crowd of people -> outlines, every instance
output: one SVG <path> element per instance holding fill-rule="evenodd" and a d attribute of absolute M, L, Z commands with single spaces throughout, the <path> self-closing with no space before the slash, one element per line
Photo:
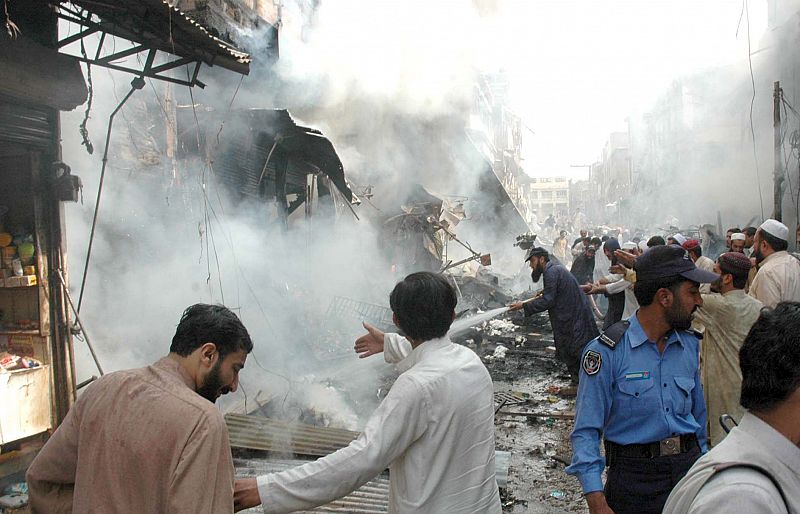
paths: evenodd
<path fill-rule="evenodd" d="M 570 245 L 562 232 L 550 250 L 534 245 L 525 255 L 534 282 L 543 281 L 543 291 L 535 298 L 510 304 L 509 309 L 529 315 L 548 311 L 557 353 L 576 386 L 576 417 L 571 439 L 574 457 L 566 472 L 578 478 L 591 513 L 800 512 L 800 259 L 788 252 L 788 227 L 772 218 L 754 229 L 731 229 L 721 252 L 679 233 L 621 241 L 618 233 L 600 237 L 584 232 Z M 265 513 L 306 511 L 345 496 L 388 468 L 390 472 L 390 513 L 498 513 L 502 512 L 496 480 L 493 381 L 477 354 L 451 341 L 447 335 L 455 315 L 458 294 L 442 274 L 422 272 L 411 274 L 396 285 L 389 298 L 394 323 L 404 335 L 384 333 L 367 324 L 353 349 L 361 358 L 380 354 L 401 373 L 358 437 L 350 445 L 316 461 L 260 477 L 235 480 L 226 426 L 214 403 L 219 396 L 237 390 L 239 373 L 254 345 L 238 316 L 223 306 L 197 304 L 184 311 L 166 357 L 145 368 L 109 373 L 88 387 L 27 470 L 32 512 L 230 512 L 261 505 Z M 592 299 L 601 295 L 607 300 L 603 317 Z M 721 427 L 726 418 L 739 425 Z"/>
<path fill-rule="evenodd" d="M 571 332 L 573 340 L 556 339 L 557 353 L 578 385 L 575 426 L 572 435 L 573 459 L 566 471 L 579 479 L 591 513 L 649 513 L 672 512 L 794 512 L 800 504 L 800 468 L 790 468 L 800 461 L 792 419 L 800 410 L 792 410 L 800 385 L 782 367 L 800 365 L 800 360 L 786 361 L 797 354 L 797 332 L 785 331 L 786 325 L 797 321 L 800 310 L 800 257 L 788 252 L 789 230 L 783 223 L 770 218 L 758 227 L 728 229 L 724 248 L 719 250 L 698 240 L 679 233 L 621 242 L 614 233 L 598 237 L 584 230 L 572 244 L 570 275 L 562 271 L 569 260 L 562 241 L 556 238 L 550 263 L 545 248 L 531 248 L 526 256 L 537 282 L 543 259 L 547 263 L 542 300 L 510 305 L 529 314 L 548 310 L 554 331 Z M 576 328 L 593 311 L 589 303 L 576 298 L 576 289 L 589 296 L 604 295 L 607 304 L 599 336 Z M 757 350 L 778 339 L 792 350 L 768 353 L 781 361 L 771 370 Z M 765 454 L 752 460 L 752 449 L 736 445 L 758 436 Z M 727 436 L 727 419 L 743 423 Z M 769 400 L 755 397 L 757 391 Z M 570 313 L 559 311 L 569 305 Z M 602 473 L 609 468 L 603 484 Z"/>

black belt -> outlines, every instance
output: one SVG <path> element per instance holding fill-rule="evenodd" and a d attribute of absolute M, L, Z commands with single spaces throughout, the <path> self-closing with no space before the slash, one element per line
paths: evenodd
<path fill-rule="evenodd" d="M 663 456 L 674 455 L 687 452 L 699 446 L 696 434 L 685 434 L 650 443 L 622 445 L 609 441 L 604 441 L 607 462 L 610 466 L 616 458 L 642 458 L 651 459 Z"/>

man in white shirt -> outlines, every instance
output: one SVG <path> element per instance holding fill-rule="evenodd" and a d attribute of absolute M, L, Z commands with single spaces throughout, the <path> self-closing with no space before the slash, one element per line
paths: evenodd
<path fill-rule="evenodd" d="M 800 302 L 781 302 L 775 309 L 764 309 L 747 336 L 738 355 L 742 376 L 741 403 L 748 411 L 722 442 L 698 460 L 673 490 L 664 509 L 664 514 L 768 513 L 781 514 L 800 512 L 800 449 L 797 444 L 800 439 L 800 348 L 796 336 L 800 331 Z"/>
<path fill-rule="evenodd" d="M 394 323 L 407 335 L 385 334 L 365 323 L 368 333 L 356 340 L 355 349 L 363 358 L 383 351 L 387 362 L 396 363 L 401 374 L 368 422 L 362 434 L 347 447 L 316 461 L 278 473 L 237 481 L 235 498 L 236 510 L 263 504 L 264 513 L 283 513 L 311 509 L 346 495 L 372 479 L 388 467 L 390 471 L 390 513 L 501 513 L 501 507 L 495 472 L 494 454 L 495 450 L 493 387 L 490 375 L 477 355 L 469 349 L 451 342 L 447 336 L 457 301 L 454 289 L 442 275 L 426 272 L 411 274 L 395 286 L 390 297 Z"/>
<path fill-rule="evenodd" d="M 782 223 L 773 219 L 768 219 L 759 227 L 754 240 L 754 250 L 753 254 L 759 267 L 748 293 L 760 301 L 767 307 L 775 307 L 780 301 L 800 301 L 800 261 L 787 252 L 788 244 L 788 228 Z"/>

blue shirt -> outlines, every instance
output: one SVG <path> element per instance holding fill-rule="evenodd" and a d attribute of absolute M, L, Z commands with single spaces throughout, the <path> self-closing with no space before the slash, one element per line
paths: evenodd
<path fill-rule="evenodd" d="M 660 354 L 655 343 L 649 341 L 635 314 L 630 319 L 630 325 L 622 339 L 613 349 L 597 339 L 587 344 L 582 362 L 577 400 L 575 426 L 571 436 L 574 457 L 566 473 L 577 476 L 585 493 L 603 490 L 601 475 L 606 464 L 599 447 L 601 438 L 623 445 L 652 443 L 674 436 L 695 433 L 702 452 L 707 451 L 706 412 L 702 385 L 698 369 L 699 341 L 693 333 L 684 331 L 669 332 L 664 353 Z M 597 369 L 597 353 L 600 357 L 600 365 Z"/>
<path fill-rule="evenodd" d="M 553 331 L 554 343 L 560 354 L 578 355 L 587 343 L 598 336 L 598 330 L 588 297 L 581 289 L 575 277 L 563 266 L 550 261 L 546 266 L 542 276 L 543 284 L 543 293 L 541 297 L 524 304 L 524 311 L 526 316 L 547 310 Z"/>

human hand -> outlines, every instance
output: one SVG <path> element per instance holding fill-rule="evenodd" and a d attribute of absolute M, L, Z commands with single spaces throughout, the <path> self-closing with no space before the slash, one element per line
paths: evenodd
<path fill-rule="evenodd" d="M 633 268 L 637 257 L 633 255 L 622 250 L 616 250 L 613 255 L 617 258 L 618 262 L 622 263 L 625 267 Z"/>
<path fill-rule="evenodd" d="M 367 334 L 360 336 L 355 342 L 354 348 L 356 353 L 359 354 L 359 358 L 365 358 L 372 355 L 380 353 L 384 351 L 384 333 L 375 327 L 363 321 L 363 327 L 367 330 Z"/>
<path fill-rule="evenodd" d="M 591 294 L 591 292 L 594 286 L 592 284 L 586 283 L 588 284 L 581 285 L 579 286 L 582 292 L 586 294 Z"/>
<path fill-rule="evenodd" d="M 589 509 L 590 514 L 614 514 L 613 510 L 608 505 L 604 493 L 601 491 L 596 491 L 586 494 L 585 496 Z"/>
<path fill-rule="evenodd" d="M 519 301 L 506 305 L 509 309 L 509 311 L 517 311 L 522 309 L 523 307 L 523 302 Z"/>
<path fill-rule="evenodd" d="M 609 269 L 609 272 L 613 274 L 625 275 L 626 271 L 626 269 L 623 265 L 619 264 L 614 264 L 616 265 L 612 265 Z"/>
<path fill-rule="evenodd" d="M 255 507 L 261 504 L 261 500 L 258 489 L 256 478 L 245 478 L 235 480 L 234 493 L 234 512 L 236 512 L 249 508 Z"/>

